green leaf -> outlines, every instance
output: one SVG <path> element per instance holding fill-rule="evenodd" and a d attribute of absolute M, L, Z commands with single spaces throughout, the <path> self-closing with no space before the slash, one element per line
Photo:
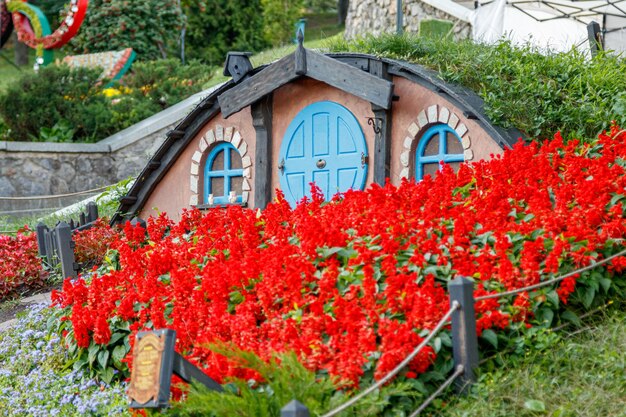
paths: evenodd
<path fill-rule="evenodd" d="M 112 368 L 107 368 L 102 372 L 101 371 L 100 375 L 102 379 L 105 383 L 110 384 L 114 376 L 114 369 Z"/>
<path fill-rule="evenodd" d="M 91 367 L 95 361 L 99 351 L 99 346 L 92 343 L 92 344 L 88 349 L 88 362 Z"/>
<path fill-rule="evenodd" d="M 539 315 L 543 325 L 547 327 L 551 326 L 552 323 L 554 318 L 554 312 L 550 308 L 544 307 L 539 311 Z"/>
<path fill-rule="evenodd" d="M 545 405 L 542 401 L 536 400 L 527 400 L 524 404 L 524 408 L 525 408 L 531 411 L 538 412 L 545 412 L 546 410 Z"/>
<path fill-rule="evenodd" d="M 556 291 L 553 290 L 546 294 L 547 298 L 551 303 L 553 306 L 558 307 L 559 305 L 559 297 Z"/>
<path fill-rule="evenodd" d="M 115 343 L 127 335 L 126 333 L 119 332 L 115 332 L 111 337 L 108 344 L 109 346 L 114 345 L 115 345 Z"/>
<path fill-rule="evenodd" d="M 120 366 L 122 361 L 126 355 L 128 351 L 124 345 L 118 345 L 113 349 L 112 356 L 113 361 L 116 366 Z"/>
<path fill-rule="evenodd" d="M 488 342 L 495 348 L 499 347 L 498 346 L 498 339 L 497 334 L 492 330 L 488 329 L 483 331 L 481 337 Z"/>
<path fill-rule="evenodd" d="M 599 282 L 605 293 L 608 293 L 608 291 L 612 284 L 612 280 L 608 278 L 604 278 L 604 277 L 600 279 Z"/>
<path fill-rule="evenodd" d="M 593 302 L 595 295 L 595 289 L 592 287 L 588 287 L 584 295 L 583 300 L 583 304 L 585 308 L 589 308 Z"/>
<path fill-rule="evenodd" d="M 105 349 L 105 350 L 100 351 L 97 356 L 97 358 L 98 362 L 103 369 L 107 369 L 107 363 L 110 355 L 109 351 Z"/>
<path fill-rule="evenodd" d="M 452 341 L 449 334 L 445 332 L 441 332 L 443 333 L 440 333 L 439 337 L 441 340 L 443 345 L 448 347 L 452 347 Z"/>
<path fill-rule="evenodd" d="M 580 326 L 582 323 L 580 319 L 575 313 L 570 310 L 567 310 L 561 314 L 561 319 L 570 322 L 576 326 Z"/>
<path fill-rule="evenodd" d="M 433 344 L 434 346 L 435 353 L 439 353 L 439 350 L 440 352 L 442 346 L 442 342 L 440 337 L 436 337 Z"/>

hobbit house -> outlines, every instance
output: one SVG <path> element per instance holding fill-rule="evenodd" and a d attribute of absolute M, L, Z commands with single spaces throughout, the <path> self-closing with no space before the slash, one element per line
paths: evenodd
<path fill-rule="evenodd" d="M 337 192 L 364 188 L 373 183 L 382 184 L 388 179 L 398 185 L 404 178 L 416 181 L 439 170 L 441 160 L 454 166 L 464 162 L 490 158 L 515 142 L 521 134 L 493 126 L 482 112 L 482 100 L 469 90 L 443 82 L 435 73 L 420 66 L 400 61 L 353 53 L 323 54 L 306 49 L 300 44 L 295 52 L 269 65 L 253 68 L 246 53 L 228 53 L 224 74 L 233 77 L 211 93 L 173 130 L 143 170 L 132 188 L 124 198 L 113 222 L 129 219 L 135 216 L 146 218 L 159 212 L 166 212 L 174 219 L 186 208 L 196 207 L 207 210 L 232 204 L 263 209 L 274 197 L 279 188 L 291 205 L 310 193 L 310 183 L 315 183 L 329 200 Z"/>

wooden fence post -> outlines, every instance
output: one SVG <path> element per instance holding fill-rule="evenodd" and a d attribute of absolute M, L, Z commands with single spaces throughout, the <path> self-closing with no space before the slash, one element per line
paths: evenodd
<path fill-rule="evenodd" d="M 294 399 L 281 409 L 281 417 L 309 417 L 310 415 L 308 408 L 304 405 L 298 401 Z"/>
<path fill-rule="evenodd" d="M 74 243 L 72 239 L 72 231 L 69 225 L 65 222 L 61 222 L 56 228 L 57 242 L 57 249 L 61 264 L 62 274 L 63 278 L 73 277 L 77 277 L 74 260 L 74 253 L 73 249 Z"/>
<path fill-rule="evenodd" d="M 453 312 L 451 319 L 452 325 L 452 332 L 453 352 L 455 368 L 462 364 L 464 371 L 460 377 L 456 379 L 455 384 L 456 388 L 459 393 L 466 393 L 472 383 L 476 381 L 476 377 L 474 371 L 478 364 L 478 355 L 476 323 L 473 292 L 474 282 L 464 277 L 457 277 L 448 284 L 451 306 L 455 301 L 460 304 L 460 308 Z"/>
<path fill-rule="evenodd" d="M 48 255 L 46 251 L 46 246 L 45 242 L 46 236 L 45 236 L 48 231 L 48 227 L 40 221 L 36 227 L 37 240 L 39 256 L 47 263 L 47 259 Z"/>
<path fill-rule="evenodd" d="M 87 223 L 95 222 L 98 218 L 98 211 L 97 204 L 93 201 L 88 203 L 86 207 L 87 209 L 87 220 L 86 218 Z"/>

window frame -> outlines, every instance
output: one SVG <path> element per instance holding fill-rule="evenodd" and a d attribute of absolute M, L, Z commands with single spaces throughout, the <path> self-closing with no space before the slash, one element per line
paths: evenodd
<path fill-rule="evenodd" d="M 224 141 L 214 145 L 207 156 L 204 163 L 203 174 L 203 204 L 208 205 L 209 194 L 213 194 L 213 205 L 218 205 L 241 204 L 243 201 L 243 194 L 236 195 L 236 202 L 232 204 L 229 200 L 231 189 L 231 179 L 235 177 L 243 177 L 243 168 L 239 169 L 233 169 L 230 150 L 234 150 L 241 160 L 242 158 L 237 148 L 232 143 Z M 211 189 L 211 178 L 224 178 L 224 195 L 216 196 Z M 212 168 L 216 159 L 221 152 L 224 152 L 224 168 L 220 170 L 213 170 Z"/>
<path fill-rule="evenodd" d="M 465 157 L 464 152 L 452 154 L 448 153 L 447 138 L 447 134 L 452 133 L 462 146 L 462 140 L 456 131 L 449 124 L 440 123 L 431 126 L 421 135 L 415 153 L 414 159 L 415 163 L 414 176 L 416 181 L 421 181 L 424 176 L 424 165 L 437 163 L 439 165 L 438 170 L 441 170 L 441 162 L 447 163 L 460 162 L 465 162 Z M 438 154 L 425 156 L 423 154 L 427 146 L 436 136 L 439 141 Z"/>

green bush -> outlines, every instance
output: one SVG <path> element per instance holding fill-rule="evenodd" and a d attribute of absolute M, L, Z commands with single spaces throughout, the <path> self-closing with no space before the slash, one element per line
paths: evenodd
<path fill-rule="evenodd" d="M 91 53 L 129 48 L 133 48 L 137 54 L 139 60 L 151 60 L 167 57 L 168 51 L 176 50 L 182 26 L 184 21 L 180 8 L 175 0 L 91 0 L 85 20 L 77 36 L 71 41 L 71 45 L 76 53 Z"/>
<path fill-rule="evenodd" d="M 492 122 L 503 127 L 515 127 L 523 131 L 528 137 L 546 139 L 559 130 L 567 137 L 594 137 L 602 130 L 609 127 L 605 124 L 612 119 L 622 125 L 626 124 L 626 61 L 612 54 L 601 54 L 592 59 L 575 50 L 565 53 L 541 54 L 529 47 L 516 47 L 507 42 L 492 46 L 465 41 L 458 42 L 410 36 L 385 35 L 380 37 L 369 37 L 349 42 L 340 40 L 329 46 L 332 51 L 355 51 L 415 62 L 437 71 L 444 80 L 463 85 L 478 93 L 485 100 L 485 110 Z"/>
<path fill-rule="evenodd" d="M 98 84 L 99 69 L 71 69 L 65 66 L 50 66 L 41 69 L 38 74 L 25 74 L 16 84 L 9 87 L 0 96 L 0 115 L 12 140 L 26 140 L 92 142 L 104 138 L 136 123 L 202 90 L 203 85 L 211 76 L 211 68 L 196 62 L 183 66 L 175 59 L 134 64 L 132 73 L 127 74 L 123 80 L 124 84 L 103 90 Z"/>
<path fill-rule="evenodd" d="M 264 24 L 263 31 L 265 39 L 274 46 L 277 46 L 287 42 L 294 36 L 294 25 L 301 15 L 305 3 L 301 0 L 261 0 L 263 11 L 263 20 Z"/>
<path fill-rule="evenodd" d="M 260 0 L 231 1 L 227 0 L 182 0 L 182 6 L 187 20 L 186 27 L 185 46 L 186 56 L 193 59 L 198 59 L 211 65 L 222 65 L 227 52 L 232 50 L 245 51 L 260 51 L 267 45 L 263 37 L 263 16 Z"/>

